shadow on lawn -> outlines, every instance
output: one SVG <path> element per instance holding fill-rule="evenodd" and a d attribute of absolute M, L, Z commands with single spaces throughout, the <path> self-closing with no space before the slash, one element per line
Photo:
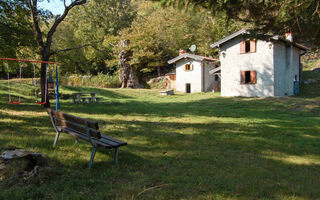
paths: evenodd
<path fill-rule="evenodd" d="M 75 113 L 81 113 L 85 114 L 93 110 L 95 114 L 99 115 L 100 114 L 113 115 L 117 114 L 128 115 L 137 115 L 161 117 L 179 117 L 190 116 L 219 117 L 242 118 L 265 119 L 285 121 L 282 117 L 287 117 L 288 121 L 293 116 L 299 115 L 312 116 L 312 112 L 318 112 L 320 109 L 320 103 L 310 103 L 310 105 L 314 105 L 314 107 L 305 111 L 301 109 L 294 110 L 294 104 L 291 111 L 290 108 L 290 104 L 296 99 L 290 98 L 282 98 L 284 99 L 270 98 L 265 99 L 259 98 L 225 98 L 218 97 L 189 102 L 171 102 L 155 103 L 151 102 L 130 100 L 125 102 L 115 102 L 85 105 L 80 108 L 70 105 L 66 107 L 67 111 Z"/>
<path fill-rule="evenodd" d="M 130 99 L 133 97 L 126 95 L 114 92 L 110 90 L 98 88 L 86 87 L 79 87 L 67 86 L 63 86 L 64 89 L 71 93 L 88 92 L 95 92 L 97 96 L 112 99 Z"/>
<path fill-rule="evenodd" d="M 94 191 L 102 191 L 107 189 L 111 194 L 111 198 L 115 198 L 119 193 L 128 191 L 127 186 L 132 194 L 137 194 L 141 190 L 155 185 L 170 184 L 168 187 L 143 194 L 140 199 L 197 198 L 213 197 L 219 195 L 236 199 L 256 199 L 260 198 L 281 199 L 292 197 L 317 199 L 320 192 L 319 147 L 319 132 L 318 128 L 319 120 L 315 114 L 301 110 L 287 111 L 289 101 L 279 101 L 275 99 L 220 98 L 208 99 L 190 102 L 175 102 L 153 103 L 141 101 L 132 101 L 129 96 L 127 102 L 118 102 L 77 106 L 66 105 L 63 111 L 84 115 L 90 113 L 98 115 L 127 115 L 132 117 L 128 121 L 117 119 L 97 119 L 103 128 L 101 132 L 128 142 L 128 146 L 120 148 L 119 160 L 120 164 L 119 168 L 111 173 L 101 173 L 102 170 L 108 171 L 114 169 L 110 161 L 98 161 L 91 172 L 83 171 L 88 161 L 76 157 L 74 162 L 69 163 L 71 169 L 77 169 L 80 173 L 74 172 L 69 179 L 74 180 L 81 179 L 84 183 L 79 187 L 69 186 L 75 189 L 81 188 L 89 194 L 92 193 L 92 188 L 87 189 L 86 183 L 88 178 L 95 187 Z M 18 144 L 29 146 L 36 146 L 44 151 L 53 151 L 52 144 L 55 134 L 47 115 L 43 116 L 28 117 L 17 115 L 10 115 L 0 111 L 0 119 L 11 119 L 4 121 L 0 121 L 1 133 L 10 138 L 11 134 L 21 134 L 21 139 L 28 139 L 28 142 Z M 24 105 L 20 106 L 0 104 L 0 108 L 4 106 L 11 111 L 30 111 L 43 112 L 39 105 Z M 154 122 L 141 119 L 135 120 L 134 116 L 145 116 L 150 119 L 160 117 L 187 118 L 186 122 Z M 74 154 L 73 137 L 63 137 L 59 142 L 60 148 L 67 148 L 70 154 Z M 105 97 L 123 98 L 121 94 L 103 89 Z M 208 121 L 202 123 L 192 122 L 198 117 L 207 117 Z M 12 141 L 5 139 L 0 141 L 1 148 Z M 114 181 L 112 186 L 100 184 L 110 179 Z M 213 121 L 222 117 L 231 121 Z M 98 151 L 103 154 L 113 155 L 109 151 Z M 85 150 L 90 149 L 90 145 L 86 145 Z M 61 181 L 65 180 L 64 176 L 60 176 Z M 118 190 L 113 189 L 109 191 L 110 188 L 121 188 Z M 245 123 L 241 119 L 248 119 Z M 18 132 L 23 129 L 23 133 Z"/>
<path fill-rule="evenodd" d="M 173 185 L 163 194 L 153 194 L 158 198 L 165 199 L 167 193 L 175 194 L 180 198 L 198 198 L 202 195 L 215 194 L 223 194 L 227 196 L 251 199 L 264 198 L 280 198 L 291 197 L 318 198 L 320 183 L 318 177 L 320 173 L 318 161 L 302 162 L 310 156 L 314 156 L 317 161 L 320 148 L 310 150 L 304 145 L 317 145 L 319 138 L 306 138 L 298 134 L 282 135 L 281 130 L 271 131 L 263 125 L 250 128 L 245 125 L 228 123 L 221 124 L 217 123 L 202 124 L 198 123 L 194 124 L 170 122 L 148 122 L 116 120 L 112 122 L 118 126 L 128 127 L 127 129 L 111 131 L 112 135 L 127 139 L 129 144 L 125 149 L 140 155 L 144 152 L 149 152 L 142 157 L 146 158 L 140 163 L 130 162 L 131 158 L 126 155 L 122 157 L 128 165 L 131 176 L 139 172 L 141 176 L 147 179 L 145 185 L 169 183 Z M 182 130 L 193 130 L 191 134 Z M 136 128 L 131 128 L 129 124 L 134 124 Z M 136 140 L 144 142 L 141 144 L 135 142 Z M 286 159 L 294 156 L 295 160 Z M 148 196 L 144 199 L 155 197 Z"/>

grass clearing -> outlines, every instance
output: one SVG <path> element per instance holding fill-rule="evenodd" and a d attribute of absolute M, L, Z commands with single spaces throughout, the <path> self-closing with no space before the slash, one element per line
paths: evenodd
<path fill-rule="evenodd" d="M 319 84 L 304 85 L 300 96 L 283 98 L 224 98 L 212 93 L 184 94 L 169 96 L 159 96 L 159 90 L 99 89 L 88 87 L 62 87 L 62 92 L 66 94 L 74 92 L 87 91 L 95 92 L 104 98 L 104 102 L 99 104 L 74 105 L 70 100 L 62 100 L 62 111 L 98 121 L 102 132 L 111 136 L 127 142 L 128 145 L 119 149 L 119 167 L 113 165 L 113 150 L 98 151 L 92 170 L 86 169 L 92 147 L 87 143 L 74 144 L 74 140 L 70 135 L 62 134 L 57 147 L 52 147 L 55 134 L 47 115 L 34 101 L 32 94 L 32 86 L 23 84 L 22 105 L 12 105 L 7 103 L 7 86 L 5 81 L 0 81 L 0 150 L 16 147 L 40 152 L 47 156 L 48 164 L 40 170 L 39 176 L 26 180 L 19 178 L 17 167 L 24 163 L 13 163 L 10 172 L 0 171 L 0 199 L 180 199 L 286 199 L 290 200 L 311 199 L 319 199 L 320 195 L 320 91 Z M 319 75 L 315 75 L 309 69 L 304 75 L 319 79 Z M 14 95 L 18 90 L 13 90 Z"/>

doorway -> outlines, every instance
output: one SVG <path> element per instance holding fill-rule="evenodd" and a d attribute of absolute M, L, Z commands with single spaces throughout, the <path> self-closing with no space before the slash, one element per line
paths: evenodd
<path fill-rule="evenodd" d="M 191 93 L 191 84 L 190 83 L 186 83 L 186 93 Z"/>

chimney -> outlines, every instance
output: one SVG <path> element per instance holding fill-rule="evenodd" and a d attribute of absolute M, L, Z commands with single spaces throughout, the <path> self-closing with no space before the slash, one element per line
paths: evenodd
<path fill-rule="evenodd" d="M 293 33 L 290 31 L 286 33 L 285 34 L 286 39 L 290 41 L 291 42 L 293 42 Z"/>
<path fill-rule="evenodd" d="M 179 56 L 182 55 L 186 53 L 185 50 L 180 49 L 179 52 Z"/>

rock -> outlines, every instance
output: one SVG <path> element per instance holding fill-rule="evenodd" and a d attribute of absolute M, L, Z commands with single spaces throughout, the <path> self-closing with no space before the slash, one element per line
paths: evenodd
<path fill-rule="evenodd" d="M 33 156 L 37 157 L 41 156 L 39 157 L 45 157 L 40 153 L 34 152 L 23 150 L 25 149 L 15 149 L 13 150 L 7 150 L 2 152 L 1 156 L 4 160 L 8 160 L 16 158 L 20 158 L 25 157 L 30 155 Z"/>
<path fill-rule="evenodd" d="M 9 171 L 6 169 L 10 169 L 11 165 L 11 163 L 17 162 L 22 164 L 17 166 L 20 167 L 16 169 L 19 176 L 20 176 L 25 180 L 38 175 L 40 168 L 40 167 L 47 165 L 47 161 L 44 155 L 40 153 L 36 152 L 28 151 L 24 149 L 15 149 L 11 150 L 6 150 L 1 153 L 1 157 L 3 162 L 0 162 L 0 170 Z M 15 162 L 12 161 L 14 160 Z"/>

